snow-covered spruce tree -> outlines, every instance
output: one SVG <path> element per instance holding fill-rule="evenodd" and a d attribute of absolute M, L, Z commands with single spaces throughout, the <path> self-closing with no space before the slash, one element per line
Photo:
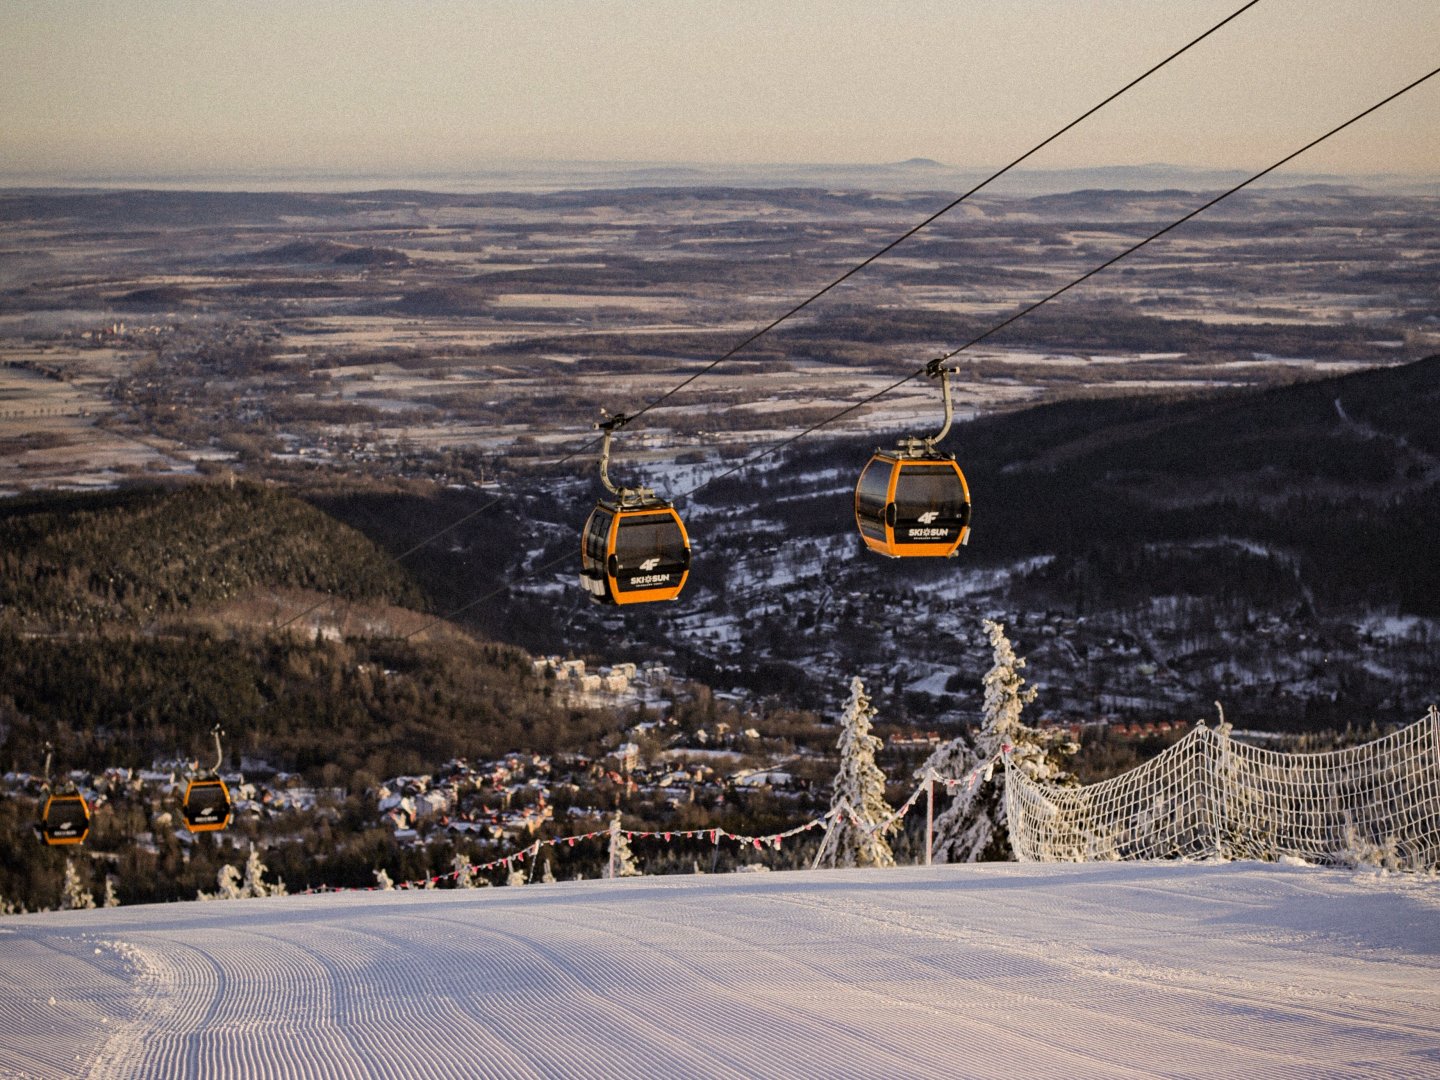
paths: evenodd
<path fill-rule="evenodd" d="M 393 881 L 383 867 L 374 871 L 374 875 L 377 883 L 377 888 L 381 891 L 394 891 L 394 886 Z"/>
<path fill-rule="evenodd" d="M 62 889 L 62 903 L 64 908 L 77 910 L 94 909 L 96 905 L 93 895 L 89 891 L 85 890 L 72 860 L 66 859 Z"/>
<path fill-rule="evenodd" d="M 1019 673 L 1026 660 L 1016 656 L 1002 624 L 987 619 L 982 624 L 992 648 L 993 662 L 983 681 L 983 721 L 971 747 L 962 736 L 938 748 L 915 774 L 922 778 L 931 768 L 942 777 L 966 780 L 978 765 L 988 763 L 984 774 L 953 789 L 952 803 L 935 818 L 933 858 L 938 862 L 969 862 L 1004 860 L 1012 857 L 1004 808 L 1004 774 L 1002 766 L 993 760 L 1007 746 L 1011 765 L 1033 779 L 1054 783 L 1075 783 L 1075 778 L 1064 766 L 1078 748 L 1064 729 L 1041 730 L 1021 723 L 1023 707 L 1033 701 L 1036 692 Z"/>
<path fill-rule="evenodd" d="M 213 893 L 198 891 L 197 900 L 206 901 L 236 899 L 242 898 L 246 895 L 241 886 L 241 878 L 239 869 L 228 864 L 223 864 L 217 872 L 217 891 Z"/>
<path fill-rule="evenodd" d="M 629 839 L 621 829 L 621 817 L 618 812 L 612 817 L 609 828 L 609 853 L 603 877 L 610 878 L 642 876 L 629 845 Z"/>
<path fill-rule="evenodd" d="M 112 908 L 120 906 L 120 903 L 116 889 L 115 883 L 116 879 L 113 875 L 107 875 L 105 881 L 105 888 L 102 901 L 102 907 L 107 908 Z"/>
<path fill-rule="evenodd" d="M 830 830 L 828 855 L 832 866 L 894 866 L 894 857 L 885 835 L 896 828 L 894 821 L 884 829 L 875 827 L 890 818 L 893 812 L 885 799 L 885 776 L 874 760 L 883 740 L 871 733 L 871 719 L 875 713 L 860 678 L 854 676 L 837 743 L 840 754 L 840 765 L 833 784 L 831 811 L 840 810 Z"/>
<path fill-rule="evenodd" d="M 251 844 L 245 867 L 241 895 L 251 897 L 284 896 L 288 891 L 283 881 L 278 881 L 273 885 L 266 885 L 262 878 L 268 868 L 261 862 L 258 850 Z"/>
<path fill-rule="evenodd" d="M 476 887 L 475 878 L 477 869 L 470 862 L 469 858 L 462 852 L 457 852 L 451 862 L 456 888 L 471 889 Z"/>

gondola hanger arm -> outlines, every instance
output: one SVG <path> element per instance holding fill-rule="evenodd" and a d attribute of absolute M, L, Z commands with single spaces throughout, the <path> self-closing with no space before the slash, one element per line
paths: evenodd
<path fill-rule="evenodd" d="M 613 434 L 633 418 L 623 413 L 618 413 L 595 425 L 604 432 L 601 449 L 600 466 L 600 478 L 605 489 L 623 503 L 642 502 L 654 496 L 653 490 L 644 487 L 630 488 L 622 488 L 615 486 L 608 476 L 608 467 Z"/>
<path fill-rule="evenodd" d="M 937 455 L 936 444 L 944 440 L 951 429 L 953 418 L 953 404 L 949 380 L 954 368 L 944 366 L 948 357 L 938 357 L 928 362 L 924 370 L 926 376 L 940 381 L 944 413 L 943 425 L 937 433 L 928 437 L 907 436 L 901 443 L 899 449 L 903 455 L 912 457 L 920 455 L 922 448 L 924 455 L 932 457 Z"/>
<path fill-rule="evenodd" d="M 622 491 L 615 486 L 608 477 L 608 466 L 613 433 L 625 425 L 630 418 L 622 413 L 618 413 L 603 421 L 599 422 L 594 426 L 604 431 L 600 459 L 600 478 L 605 489 L 613 495 L 619 497 L 623 496 Z"/>

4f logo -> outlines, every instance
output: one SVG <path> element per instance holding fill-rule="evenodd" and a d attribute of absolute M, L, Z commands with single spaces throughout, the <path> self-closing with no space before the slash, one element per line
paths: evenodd
<path fill-rule="evenodd" d="M 930 525 L 938 518 L 940 512 L 932 510 L 921 514 L 918 519 L 919 524 Z"/>
<path fill-rule="evenodd" d="M 639 566 L 639 570 L 646 572 L 651 571 L 657 568 L 660 562 L 660 557 L 652 557 L 642 562 Z"/>

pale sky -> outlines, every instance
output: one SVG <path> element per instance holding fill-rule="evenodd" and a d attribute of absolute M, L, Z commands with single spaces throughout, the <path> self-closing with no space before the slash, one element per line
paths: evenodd
<path fill-rule="evenodd" d="M 0 0 L 0 172 L 85 176 L 319 170 L 409 174 L 530 161 L 749 163 L 880 163 L 924 156 L 962 167 L 1003 164 L 1242 4 L 1242 0 L 165 0 Z M 1029 163 L 1037 168 L 1158 163 L 1245 169 L 1262 167 L 1440 64 L 1440 0 L 1262 0 L 1257 6 Z M 1440 76 L 1296 163 L 1307 172 L 1440 174 L 1440 82 Z"/>

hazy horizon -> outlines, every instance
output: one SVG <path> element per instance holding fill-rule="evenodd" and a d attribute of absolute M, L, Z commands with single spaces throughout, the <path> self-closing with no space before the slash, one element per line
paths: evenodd
<path fill-rule="evenodd" d="M 427 176 L 553 164 L 755 168 L 771 163 L 817 168 L 931 158 L 968 172 L 1010 160 L 1239 7 L 1241 0 L 1016 0 L 888 4 L 873 0 L 801 0 L 781 6 L 742 0 L 708 4 L 646 0 L 426 0 L 306 0 L 260 8 L 236 1 L 118 0 L 104 5 L 58 0 L 50 4 L 0 6 L 0 98 L 7 113 L 0 144 L 6 174 L 86 182 L 132 178 L 300 174 Z M 1343 0 L 1264 0 L 1030 161 L 1037 170 L 1148 165 L 1256 171 L 1434 68 L 1440 8 L 1430 0 L 1397 0 L 1378 6 Z M 1311 152 L 1298 164 L 1309 173 L 1432 176 L 1440 172 L 1440 81 L 1436 79 Z"/>
<path fill-rule="evenodd" d="M 337 194 L 382 190 L 450 194 L 540 193 L 590 189 L 717 187 L 807 187 L 900 192 L 960 192 L 991 176 L 999 166 L 954 166 L 936 161 L 912 161 L 877 163 L 720 163 L 675 161 L 507 162 L 464 170 L 368 171 L 290 168 L 163 174 L 139 172 L 127 175 L 54 175 L 0 170 L 0 191 L 136 191 Z M 1087 188 L 1219 190 L 1251 175 L 1239 169 L 1190 168 L 1163 163 L 1106 167 L 1017 168 L 983 190 L 985 195 L 1021 197 L 1065 193 Z M 1440 171 L 1408 174 L 1395 172 L 1317 173 L 1277 171 L 1257 182 L 1256 187 L 1279 188 L 1327 184 L 1368 190 L 1440 194 Z"/>

